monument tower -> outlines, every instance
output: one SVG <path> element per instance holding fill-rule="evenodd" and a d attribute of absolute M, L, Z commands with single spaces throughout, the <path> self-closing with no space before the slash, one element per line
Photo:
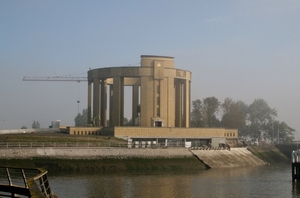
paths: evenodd
<path fill-rule="evenodd" d="M 146 127 L 189 127 L 190 118 L 191 84 L 191 72 L 186 70 L 176 69 L 174 66 L 174 57 L 163 56 L 141 55 L 141 66 L 134 66 L 101 68 L 93 69 L 88 71 L 88 122 L 96 126 L 122 126 L 124 115 L 124 86 L 132 86 L 132 99 L 131 103 L 132 113 L 132 125 Z M 107 122 L 109 115 L 109 124 Z"/>

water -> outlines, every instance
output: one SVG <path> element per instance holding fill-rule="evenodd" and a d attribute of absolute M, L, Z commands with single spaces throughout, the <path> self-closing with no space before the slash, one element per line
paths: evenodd
<path fill-rule="evenodd" d="M 279 198 L 300 197 L 300 185 L 292 182 L 291 175 L 291 164 L 287 164 L 239 168 L 216 169 L 212 169 L 204 171 L 170 171 L 162 172 L 158 171 L 152 172 L 134 172 L 112 173 L 69 173 L 63 174 L 59 173 L 49 174 L 49 178 L 52 189 L 59 198 L 77 197 L 88 198 L 104 197 L 109 198 L 154 197 L 158 198 L 169 197 L 189 197 L 193 198 L 200 197 L 208 197 L 212 198 L 217 197 L 235 198 L 246 197 L 256 198 L 266 197 Z"/>

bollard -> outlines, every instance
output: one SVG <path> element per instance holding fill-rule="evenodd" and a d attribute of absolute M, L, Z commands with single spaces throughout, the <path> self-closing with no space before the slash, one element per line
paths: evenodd
<path fill-rule="evenodd" d="M 300 150 L 296 150 L 298 151 L 292 151 L 292 155 L 291 158 L 292 156 L 291 162 L 292 160 L 292 180 L 293 182 L 298 181 L 296 182 L 300 181 L 300 164 L 299 160 Z"/>

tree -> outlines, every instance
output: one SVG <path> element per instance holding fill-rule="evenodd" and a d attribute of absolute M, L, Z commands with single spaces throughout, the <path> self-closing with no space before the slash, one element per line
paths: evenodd
<path fill-rule="evenodd" d="M 275 121 L 277 122 L 274 123 L 274 135 L 277 142 L 278 143 L 292 143 L 294 139 L 294 131 L 296 130 L 290 127 L 284 122 Z M 277 125 L 277 129 L 276 127 Z"/>
<path fill-rule="evenodd" d="M 32 126 L 33 130 L 34 129 L 40 128 L 40 124 L 39 121 L 35 121 L 34 119 Z"/>
<path fill-rule="evenodd" d="M 87 109 L 83 109 L 82 114 L 78 113 L 79 114 L 75 117 L 74 122 L 75 120 L 75 126 L 87 126 Z"/>
<path fill-rule="evenodd" d="M 202 112 L 202 103 L 200 99 L 195 99 L 197 100 L 192 101 L 192 105 L 191 120 L 191 126 L 194 127 L 203 127 Z"/>
<path fill-rule="evenodd" d="M 233 129 L 235 128 L 240 130 L 244 129 L 245 125 L 246 125 L 245 120 L 246 116 L 245 112 L 241 109 L 242 105 L 241 101 L 237 102 L 234 101 L 230 98 L 226 98 L 221 106 L 223 110 L 223 114 L 221 122 L 221 126 L 225 128 L 229 128 Z"/>
<path fill-rule="evenodd" d="M 265 126 L 267 126 L 271 123 L 274 122 L 274 117 L 276 117 L 277 113 L 275 109 L 270 108 L 267 103 L 267 102 L 262 99 L 255 99 L 253 103 L 248 107 L 247 121 L 249 122 L 249 133 L 250 137 L 258 139 L 260 139 L 261 135 L 265 132 Z"/>
<path fill-rule="evenodd" d="M 20 128 L 22 129 L 26 129 L 28 128 L 24 125 Z"/>
<path fill-rule="evenodd" d="M 217 98 L 213 97 L 208 97 L 204 99 L 203 100 L 203 112 L 202 110 L 203 116 L 204 126 L 207 127 L 218 127 L 219 125 L 219 121 L 216 116 L 219 110 L 220 103 Z"/>
<path fill-rule="evenodd" d="M 127 119 L 129 118 L 124 117 L 123 126 L 132 126 L 132 119 Z"/>

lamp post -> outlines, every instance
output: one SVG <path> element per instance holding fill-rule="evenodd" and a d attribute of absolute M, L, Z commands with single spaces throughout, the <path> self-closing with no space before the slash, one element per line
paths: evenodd
<path fill-rule="evenodd" d="M 77 101 L 78 105 L 78 115 L 79 113 L 79 105 L 80 101 L 79 100 Z"/>
<path fill-rule="evenodd" d="M 274 143 L 274 120 L 272 123 L 272 133 L 273 131 L 272 140 L 273 145 Z"/>
<path fill-rule="evenodd" d="M 279 143 L 279 120 L 278 122 L 278 132 L 277 139 L 277 143 Z"/>

